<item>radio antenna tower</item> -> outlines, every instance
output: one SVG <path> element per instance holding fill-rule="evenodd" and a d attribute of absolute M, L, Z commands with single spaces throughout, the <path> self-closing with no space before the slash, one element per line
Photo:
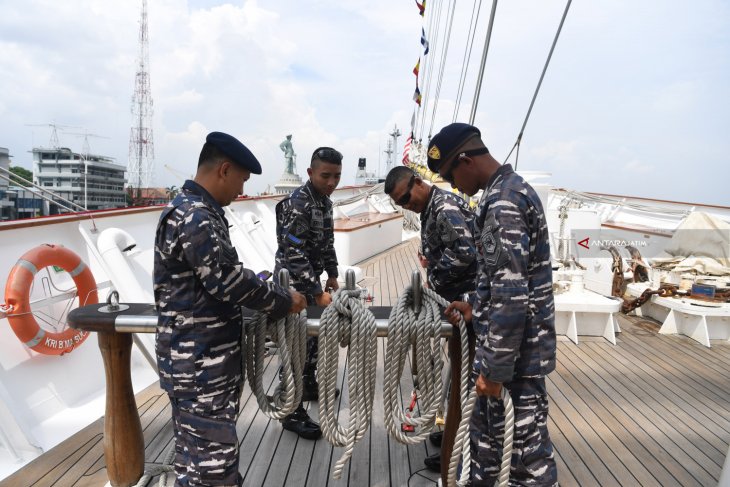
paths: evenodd
<path fill-rule="evenodd" d="M 142 5 L 139 36 L 139 52 L 138 65 L 135 78 L 135 88 L 132 100 L 131 111 L 134 117 L 130 135 L 128 167 L 128 187 L 135 188 L 137 197 L 139 197 L 141 188 L 150 186 L 154 168 L 154 149 L 152 124 L 153 108 L 153 102 L 151 94 L 149 68 L 149 45 L 147 13 L 147 0 L 142 0 Z"/>

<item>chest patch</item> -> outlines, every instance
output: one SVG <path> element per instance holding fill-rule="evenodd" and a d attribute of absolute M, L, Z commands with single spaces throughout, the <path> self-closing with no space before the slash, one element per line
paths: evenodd
<path fill-rule="evenodd" d="M 312 227 L 316 229 L 320 229 L 323 228 L 323 223 L 324 217 L 322 209 L 318 209 L 314 208 L 316 209 L 312 209 Z"/>

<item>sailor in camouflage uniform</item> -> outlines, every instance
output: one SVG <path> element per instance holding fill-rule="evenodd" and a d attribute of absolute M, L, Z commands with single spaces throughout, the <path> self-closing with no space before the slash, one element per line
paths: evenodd
<path fill-rule="evenodd" d="M 421 263 L 427 270 L 428 286 L 449 301 L 455 301 L 474 293 L 477 264 L 476 248 L 473 235 L 475 216 L 464 199 L 455 194 L 427 184 L 410 169 L 405 166 L 397 166 L 388 173 L 383 190 L 400 206 L 421 215 Z M 436 453 L 424 459 L 424 463 L 430 470 L 439 472 L 441 468 L 440 454 Z M 430 433 L 432 444 L 441 445 L 442 431 Z M 450 350 L 455 350 L 450 342 Z"/>
<path fill-rule="evenodd" d="M 156 351 L 161 385 L 171 400 L 176 455 L 174 461 L 177 486 L 239 486 L 243 483 L 238 471 L 239 449 L 235 426 L 243 381 L 242 372 L 241 341 L 242 327 L 241 306 L 265 312 L 275 319 L 304 309 L 307 300 L 301 294 L 261 280 L 250 270 L 243 267 L 231 242 L 223 207 L 231 203 L 241 192 L 250 173 L 261 174 L 260 164 L 249 150 L 235 138 L 219 132 L 208 134 L 201 152 L 195 179 L 186 181 L 181 191 L 163 211 L 158 224 L 155 240 L 154 271 L 154 296 L 159 317 L 156 339 Z"/>
<path fill-rule="evenodd" d="M 555 369 L 556 344 L 554 325 L 554 302 L 552 290 L 552 273 L 547 225 L 541 202 L 533 188 L 517 175 L 509 164 L 501 165 L 491 156 L 482 141 L 480 131 L 471 125 L 456 123 L 446 127 L 430 141 L 428 153 L 428 167 L 470 196 L 484 189 L 478 208 L 476 223 L 476 241 L 479 265 L 477 277 L 476 297 L 472 306 L 462 302 L 453 302 L 446 313 L 458 308 L 472 322 L 477 336 L 474 375 L 480 402 L 472 418 L 472 486 L 493 486 L 500 469 L 504 423 L 504 410 L 500 396 L 502 386 L 507 388 L 513 400 L 515 411 L 515 435 L 509 485 L 540 486 L 557 485 L 557 473 L 552 444 L 547 430 L 548 404 L 545 376 Z"/>
<path fill-rule="evenodd" d="M 327 291 L 338 289 L 338 263 L 334 247 L 334 231 L 332 203 L 329 197 L 339 184 L 342 168 L 342 154 L 329 147 L 320 147 L 314 151 L 308 171 L 309 180 L 276 205 L 278 248 L 275 257 L 275 276 L 283 267 L 289 271 L 292 286 L 307 297 L 308 304 L 326 307 L 331 301 L 331 294 Z M 318 386 L 316 378 L 316 364 L 318 348 L 317 337 L 309 337 L 307 343 L 307 358 L 304 370 L 304 382 L 303 401 L 318 399 Z M 282 421 L 283 427 L 307 439 L 317 439 L 322 435 L 319 425 L 310 419 L 301 403 L 297 410 Z M 324 290 L 321 284 L 320 277 L 324 271 L 328 276 Z"/>
<path fill-rule="evenodd" d="M 400 166 L 392 169 L 386 177 L 384 191 L 393 198 L 396 204 L 421 215 L 421 251 L 425 261 L 429 286 L 446 299 L 452 301 L 460 299 L 464 294 L 473 292 L 477 265 L 473 231 L 475 215 L 471 212 L 463 198 L 455 194 L 427 184 L 410 169 L 405 166 Z"/>

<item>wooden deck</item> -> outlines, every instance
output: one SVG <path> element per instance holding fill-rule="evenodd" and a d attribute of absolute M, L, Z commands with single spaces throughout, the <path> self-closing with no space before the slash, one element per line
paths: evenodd
<path fill-rule="evenodd" d="M 549 430 L 556 448 L 560 483 L 564 486 L 716 486 L 730 441 L 730 344 L 714 341 L 710 350 L 685 337 L 658 335 L 656 324 L 633 317 L 620 317 L 622 330 L 615 347 L 602 338 L 582 337 L 579 346 L 567 340 L 559 340 L 557 370 L 549 376 L 550 412 Z M 434 486 L 436 476 L 423 468 L 423 457 L 437 451 L 428 442 L 408 448 L 387 437 L 382 418 L 382 367 L 379 371 L 374 418 L 368 434 L 359 444 L 341 482 L 330 480 L 330 471 L 342 452 L 322 440 L 315 442 L 301 440 L 261 414 L 248 389 L 243 393 L 243 410 L 237 426 L 241 447 L 240 470 L 247 486 Z M 102 447 L 102 424 L 99 420 L 2 482 L 0 486 L 103 486 L 107 480 Z M 369 280 L 376 305 L 392 305 L 418 265 L 415 241 L 407 242 L 361 264 Z M 154 385 L 137 396 L 145 438 L 147 463 L 161 463 L 173 443 L 168 397 Z M 277 371 L 270 358 L 264 381 L 271 386 Z M 401 390 L 407 400 L 412 385 L 406 373 Z M 309 403 L 309 412 L 317 417 L 317 403 Z M 340 406 L 348 400 L 344 387 Z"/>

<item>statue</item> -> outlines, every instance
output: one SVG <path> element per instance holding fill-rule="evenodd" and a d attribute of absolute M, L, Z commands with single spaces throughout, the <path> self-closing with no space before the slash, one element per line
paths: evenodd
<path fill-rule="evenodd" d="M 286 136 L 286 140 L 285 140 L 280 144 L 280 148 L 284 153 L 285 160 L 286 166 L 285 172 L 291 174 L 295 174 L 295 162 L 296 154 L 293 150 L 292 143 L 291 144 L 292 134 Z"/>

